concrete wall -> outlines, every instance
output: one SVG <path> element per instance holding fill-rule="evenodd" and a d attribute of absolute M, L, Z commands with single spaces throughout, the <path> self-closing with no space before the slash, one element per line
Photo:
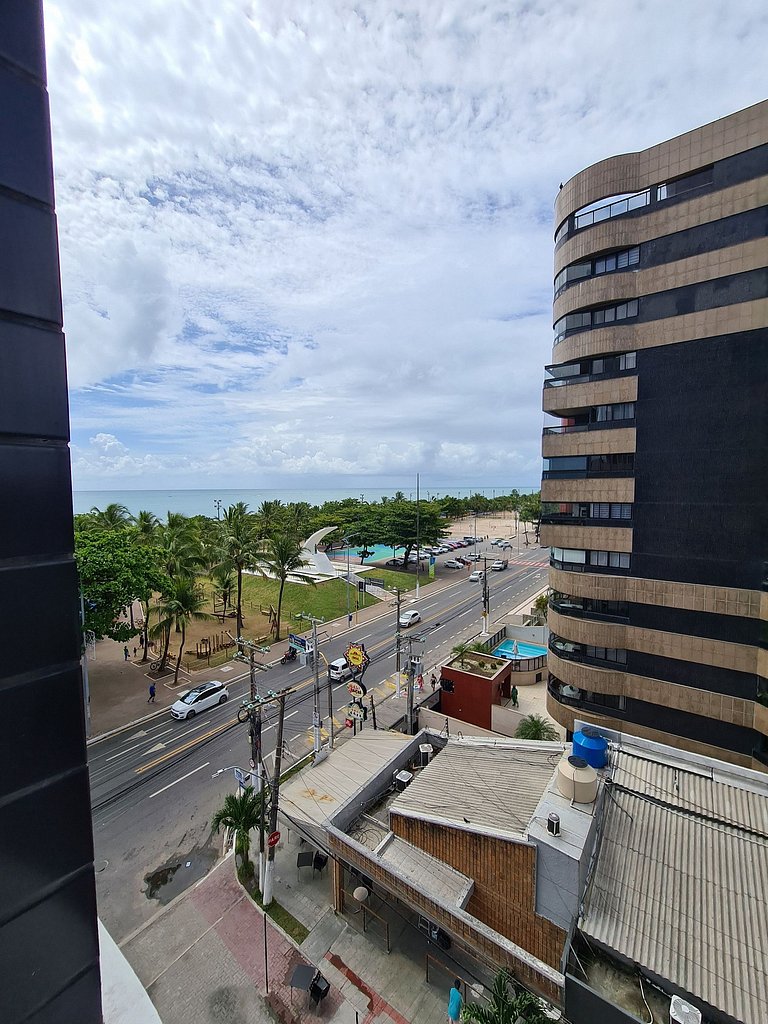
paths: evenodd
<path fill-rule="evenodd" d="M 495 737 L 496 733 L 435 711 L 431 711 L 424 708 L 418 708 L 418 723 L 419 729 L 431 729 L 445 734 L 446 721 L 448 725 L 448 734 L 455 736 L 460 733 L 464 736 Z"/>
<path fill-rule="evenodd" d="M 521 712 L 506 706 L 498 705 L 491 708 L 491 722 L 492 728 L 495 733 L 499 733 L 505 736 L 513 737 L 520 721 L 526 716 Z"/>

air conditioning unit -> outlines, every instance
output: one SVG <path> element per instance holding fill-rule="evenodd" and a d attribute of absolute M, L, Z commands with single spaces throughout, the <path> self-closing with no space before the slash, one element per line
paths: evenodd
<path fill-rule="evenodd" d="M 433 754 L 432 744 L 426 743 L 419 745 L 419 763 L 420 767 L 426 767 L 431 761 Z"/>
<path fill-rule="evenodd" d="M 413 774 L 406 770 L 401 770 L 395 774 L 394 779 L 395 787 L 398 792 L 402 792 L 409 786 L 413 779 Z"/>
<path fill-rule="evenodd" d="M 671 999 L 670 1008 L 670 1024 L 701 1024 L 702 1019 L 702 1015 L 701 1011 L 684 1000 L 677 995 L 673 995 Z"/>

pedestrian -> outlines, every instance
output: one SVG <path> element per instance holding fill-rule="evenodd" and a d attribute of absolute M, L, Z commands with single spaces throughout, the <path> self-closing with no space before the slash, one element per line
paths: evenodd
<path fill-rule="evenodd" d="M 419 692 L 423 692 L 424 686 L 423 674 L 420 672 L 417 678 L 417 684 Z"/>
<path fill-rule="evenodd" d="M 156 689 L 154 682 L 149 684 L 149 697 L 147 703 L 155 703 Z"/>
<path fill-rule="evenodd" d="M 461 994 L 461 983 L 460 979 L 456 978 L 450 992 L 447 1012 L 447 1016 L 449 1024 L 453 1024 L 459 1020 L 463 1003 L 463 998 Z"/>
<path fill-rule="evenodd" d="M 129 649 L 127 645 L 125 645 L 124 648 L 124 659 L 126 662 L 129 658 L 130 654 Z"/>
<path fill-rule="evenodd" d="M 136 658 L 137 654 L 137 648 L 135 645 L 133 648 L 133 657 Z"/>
<path fill-rule="evenodd" d="M 434 692 L 436 687 L 436 680 L 434 672 L 431 675 L 430 682 L 432 690 L 432 692 Z"/>
<path fill-rule="evenodd" d="M 516 686 L 517 685 L 513 685 L 511 691 L 511 699 L 513 707 L 518 707 L 518 690 Z"/>

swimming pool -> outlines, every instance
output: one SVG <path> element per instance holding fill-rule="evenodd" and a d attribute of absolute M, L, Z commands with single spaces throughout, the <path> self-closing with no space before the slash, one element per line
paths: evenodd
<path fill-rule="evenodd" d="M 507 639 L 495 648 L 492 653 L 493 655 L 505 658 L 509 660 L 518 660 L 541 657 L 546 655 L 547 649 L 545 646 L 512 639 Z"/>
<path fill-rule="evenodd" d="M 367 557 L 364 564 L 393 558 L 393 550 L 391 546 L 381 545 L 377 544 L 368 546 L 368 551 L 372 550 L 373 554 Z M 351 560 L 358 560 L 359 552 L 363 549 L 361 545 L 348 548 L 338 549 L 328 553 L 330 558 L 336 561 L 346 561 L 348 549 Z M 403 548 L 396 548 L 395 557 L 402 557 L 404 550 Z"/>

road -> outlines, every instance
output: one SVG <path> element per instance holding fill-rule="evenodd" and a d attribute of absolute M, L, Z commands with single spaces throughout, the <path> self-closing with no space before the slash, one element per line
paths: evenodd
<path fill-rule="evenodd" d="M 221 838 L 211 834 L 210 819 L 234 784 L 229 773 L 212 780 L 215 770 L 231 765 L 248 765 L 249 750 L 246 727 L 237 723 L 237 707 L 249 691 L 248 667 L 234 661 L 226 678 L 230 701 L 183 723 L 164 714 L 91 745 L 89 752 L 99 915 L 119 943 L 173 897 L 205 874 L 221 853 Z M 482 584 L 468 581 L 466 571 L 456 570 L 456 582 L 436 592 L 424 589 L 418 601 L 403 601 L 402 609 L 417 608 L 423 621 L 402 636 L 423 635 L 423 664 L 428 668 L 446 658 L 455 644 L 476 634 L 480 628 Z M 313 677 L 310 669 L 290 663 L 257 675 L 260 692 L 293 689 L 286 701 L 285 739 L 290 753 L 286 763 L 302 756 L 312 745 Z M 507 571 L 489 574 L 491 623 L 545 586 L 547 552 L 533 547 L 510 560 Z M 372 660 L 365 677 L 368 688 L 385 681 L 395 670 L 395 606 L 385 614 L 320 646 L 327 661 L 341 656 L 351 640 L 363 642 Z M 275 748 L 276 711 L 272 709 L 264 715 L 262 740 L 265 756 Z M 339 710 L 347 705 L 346 683 L 335 684 L 333 691 L 334 718 L 343 725 Z M 320 714 L 328 714 L 327 676 L 321 673 Z"/>

